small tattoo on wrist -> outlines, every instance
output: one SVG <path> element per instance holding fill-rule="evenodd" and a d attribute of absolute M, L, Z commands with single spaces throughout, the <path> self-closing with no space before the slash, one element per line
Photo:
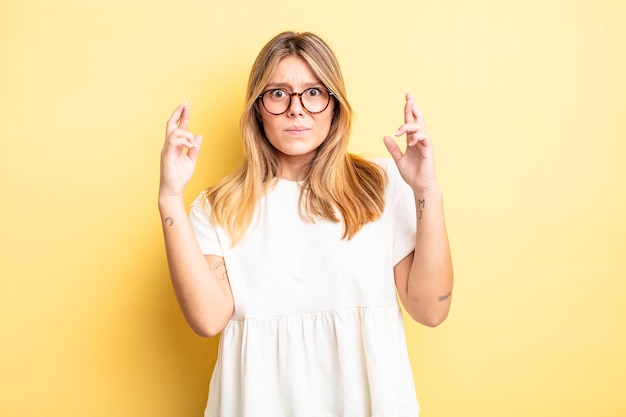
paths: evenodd
<path fill-rule="evenodd" d="M 418 213 L 418 220 L 421 220 L 423 216 L 423 210 L 421 210 L 425 208 L 425 199 L 422 199 L 418 200 L 418 208 L 420 209 Z"/>
<path fill-rule="evenodd" d="M 166 223 L 169 227 L 173 226 L 174 222 L 173 218 L 171 217 L 167 217 L 164 219 L 164 223 Z"/>
<path fill-rule="evenodd" d="M 450 292 L 445 295 L 441 296 L 438 297 L 438 301 L 441 302 L 445 301 L 451 296 L 451 292 Z"/>

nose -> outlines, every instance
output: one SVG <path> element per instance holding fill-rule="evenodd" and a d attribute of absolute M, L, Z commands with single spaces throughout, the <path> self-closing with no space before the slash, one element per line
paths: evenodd
<path fill-rule="evenodd" d="M 304 109 L 302 105 L 300 93 L 292 93 L 290 98 L 290 102 L 288 110 L 288 115 L 292 116 L 299 115 L 303 115 L 304 113 Z"/>

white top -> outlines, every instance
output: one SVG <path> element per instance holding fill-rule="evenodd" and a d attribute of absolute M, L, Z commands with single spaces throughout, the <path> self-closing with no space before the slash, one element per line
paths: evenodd
<path fill-rule="evenodd" d="M 389 183 L 385 191 L 386 205 L 381 218 L 364 226 L 351 240 L 342 240 L 343 224 L 319 220 L 315 223 L 304 222 L 298 212 L 299 183 L 282 180 L 259 201 L 258 220 L 253 223 L 245 238 L 233 248 L 225 231 L 212 225 L 199 197 L 190 207 L 192 224 L 203 253 L 224 256 L 235 305 L 234 314 L 221 334 L 218 358 L 211 381 L 205 417 L 416 417 L 419 411 L 407 352 L 403 321 L 396 294 L 393 267 L 415 248 L 415 205 L 411 189 L 401 178 L 391 159 L 376 159 L 388 172 Z"/>

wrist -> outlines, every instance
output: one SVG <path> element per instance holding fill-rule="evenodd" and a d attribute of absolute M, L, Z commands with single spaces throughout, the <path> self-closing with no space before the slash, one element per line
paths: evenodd
<path fill-rule="evenodd" d="M 159 192 L 158 199 L 158 205 L 160 210 L 162 211 L 166 209 L 170 209 L 173 207 L 178 207 L 182 206 L 184 209 L 184 196 L 181 194 L 175 194 L 173 195 L 165 193 Z"/>
<path fill-rule="evenodd" d="M 441 196 L 442 192 L 437 183 L 424 187 L 412 187 L 413 192 L 416 197 L 422 197 L 427 195 L 436 196 Z"/>

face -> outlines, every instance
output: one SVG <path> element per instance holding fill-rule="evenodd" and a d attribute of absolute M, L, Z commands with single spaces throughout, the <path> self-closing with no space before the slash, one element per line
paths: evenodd
<path fill-rule="evenodd" d="M 281 176 L 288 179 L 296 179 L 299 171 L 314 155 L 316 150 L 324 141 L 328 135 L 331 125 L 334 107 L 334 99 L 331 98 L 328 107 L 322 112 L 313 114 L 306 110 L 297 96 L 292 96 L 289 108 L 284 113 L 277 115 L 269 113 L 259 100 L 258 104 L 263 124 L 264 131 L 269 141 L 274 147 L 277 153 L 281 171 Z M 311 87 L 324 87 L 303 59 L 295 56 L 287 56 L 279 62 L 264 91 L 273 88 L 281 88 L 290 93 L 301 92 Z"/>

